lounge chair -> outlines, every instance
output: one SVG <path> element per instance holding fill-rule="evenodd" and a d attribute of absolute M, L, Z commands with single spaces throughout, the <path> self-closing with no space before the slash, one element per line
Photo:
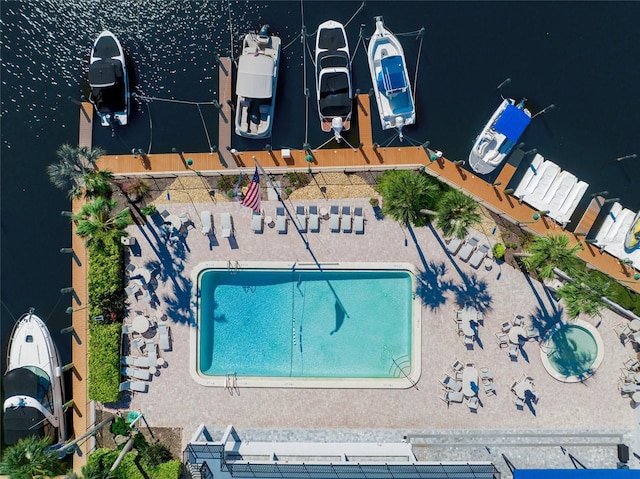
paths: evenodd
<path fill-rule="evenodd" d="M 158 364 L 157 348 L 153 340 L 147 340 L 145 345 L 147 353 L 147 357 L 149 362 L 149 367 L 156 367 Z"/>
<path fill-rule="evenodd" d="M 342 231 L 345 233 L 350 233 L 352 230 L 352 219 L 350 206 L 343 206 L 342 211 Z"/>
<path fill-rule="evenodd" d="M 308 210 L 309 212 L 309 220 L 308 218 L 309 226 L 309 231 L 314 232 L 318 232 L 320 229 L 320 224 L 317 206 L 309 206 Z"/>
<path fill-rule="evenodd" d="M 340 220 L 339 207 L 336 205 L 334 205 L 330 207 L 330 228 L 331 232 L 339 232 L 340 230 Z"/>
<path fill-rule="evenodd" d="M 208 235 L 211 233 L 212 229 L 212 216 L 210 211 L 202 211 L 200 215 L 201 217 L 201 221 L 202 225 L 201 232 L 204 235 Z"/>
<path fill-rule="evenodd" d="M 459 382 L 455 380 L 448 375 L 445 375 L 443 379 L 440 380 L 441 384 L 447 388 L 451 389 L 453 391 L 458 392 L 462 390 L 462 384 Z"/>
<path fill-rule="evenodd" d="M 287 223 L 284 209 L 283 207 L 279 207 L 277 208 L 276 209 L 276 228 L 279 234 L 286 234 L 287 232 Z"/>
<path fill-rule="evenodd" d="M 261 233 L 263 230 L 263 217 L 261 213 L 259 212 L 253 211 L 252 216 L 252 229 L 254 233 Z"/>
<path fill-rule="evenodd" d="M 168 351 L 171 349 L 170 340 L 170 329 L 165 323 L 161 322 L 158 324 L 159 340 L 159 344 L 160 348 L 164 351 Z"/>
<path fill-rule="evenodd" d="M 233 236 L 233 230 L 232 219 L 230 213 L 226 212 L 221 213 L 221 221 L 222 233 L 222 237 L 228 238 Z"/>
<path fill-rule="evenodd" d="M 306 213 L 305 208 L 304 206 L 296 206 L 296 216 L 295 220 L 297 228 L 302 232 L 306 232 L 307 228 L 307 217 Z"/>
<path fill-rule="evenodd" d="M 453 255 L 455 255 L 458 251 L 459 250 L 461 245 L 462 245 L 462 240 L 458 238 L 453 238 L 447 245 L 447 250 Z"/>
<path fill-rule="evenodd" d="M 477 238 L 473 237 L 467 241 L 459 252 L 458 257 L 463 261 L 468 261 L 476 247 L 479 241 Z"/>
<path fill-rule="evenodd" d="M 474 252 L 469 262 L 470 265 L 474 268 L 479 268 L 486 256 L 490 249 L 489 245 L 483 244 Z"/>
<path fill-rule="evenodd" d="M 120 392 L 126 391 L 137 392 L 147 392 L 148 386 L 147 384 L 139 381 L 127 381 L 120 383 L 119 388 Z"/>
<path fill-rule="evenodd" d="M 473 396 L 469 398 L 468 397 L 467 404 L 468 408 L 472 411 L 477 411 L 477 410 L 479 406 L 479 401 L 477 397 L 478 396 Z"/>
<path fill-rule="evenodd" d="M 148 358 L 144 356 L 125 356 L 121 358 L 121 363 L 124 365 L 138 367 L 148 367 L 150 366 Z"/>
<path fill-rule="evenodd" d="M 353 225 L 353 229 L 356 234 L 364 234 L 364 221 L 363 211 L 361 207 L 354 208 Z"/>
<path fill-rule="evenodd" d="M 462 403 L 464 396 L 462 392 L 448 391 L 444 391 L 444 394 L 439 398 L 441 399 L 448 404 L 451 402 L 458 403 Z"/>
<path fill-rule="evenodd" d="M 143 380 L 150 380 L 150 374 L 149 370 L 139 369 L 132 367 L 125 367 L 121 369 L 122 375 L 128 377 Z"/>

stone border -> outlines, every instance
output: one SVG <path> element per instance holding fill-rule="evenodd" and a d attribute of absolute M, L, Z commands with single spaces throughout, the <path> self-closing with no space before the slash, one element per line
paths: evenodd
<path fill-rule="evenodd" d="M 327 388 L 350 389 L 354 388 L 389 389 L 405 389 L 415 386 L 421 375 L 421 348 L 422 344 L 421 322 L 422 308 L 419 296 L 415 294 L 417 286 L 418 271 L 414 265 L 407 263 L 322 263 L 318 264 L 310 262 L 274 262 L 242 261 L 236 262 L 211 261 L 199 263 L 191 272 L 192 290 L 191 307 L 195 325 L 190 332 L 190 354 L 189 369 L 191 376 L 196 383 L 205 386 L 232 388 L 246 387 L 263 388 Z M 412 295 L 411 358 L 412 368 L 407 377 L 378 379 L 374 378 L 299 378 L 243 377 L 235 379 L 233 383 L 229 385 L 229 378 L 222 376 L 204 376 L 198 373 L 197 362 L 199 311 L 200 302 L 199 283 L 201 272 L 210 269 L 228 269 L 229 267 L 240 269 L 267 269 L 304 270 L 308 271 L 321 269 L 326 270 L 384 270 L 405 271 L 410 274 Z"/>
<path fill-rule="evenodd" d="M 593 375 L 600 365 L 604 357 L 604 343 L 599 332 L 593 325 L 583 320 L 577 320 L 570 324 L 560 322 L 546 334 L 540 345 L 540 354 L 542 363 L 547 372 L 555 379 L 562 382 L 571 383 L 581 382 Z M 589 371 L 580 376 L 566 376 L 557 371 L 548 359 L 548 355 L 544 350 L 550 341 L 554 333 L 564 326 L 572 326 L 572 325 L 581 327 L 587 330 L 592 336 L 596 342 L 597 352 L 596 357 L 591 366 Z"/>

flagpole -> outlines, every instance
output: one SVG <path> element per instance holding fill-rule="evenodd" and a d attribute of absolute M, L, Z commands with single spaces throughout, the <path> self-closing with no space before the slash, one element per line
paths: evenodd
<path fill-rule="evenodd" d="M 309 243 L 308 241 L 298 227 L 297 223 L 294 219 L 286 204 L 282 199 L 279 192 L 277 187 L 274 185 L 269 176 L 258 161 L 256 156 L 251 156 L 257 167 L 266 179 L 270 186 L 275 192 L 279 201 L 285 209 L 286 212 L 304 243 L 306 247 L 306 249 L 310 251 Z M 311 253 L 316 263 L 316 264 L 320 265 L 313 255 L 313 253 Z"/>

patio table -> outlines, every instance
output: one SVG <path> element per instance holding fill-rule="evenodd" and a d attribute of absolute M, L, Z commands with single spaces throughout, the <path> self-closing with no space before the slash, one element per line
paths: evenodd
<path fill-rule="evenodd" d="M 151 274 L 149 270 L 145 268 L 137 268 L 132 272 L 131 277 L 133 278 L 137 277 L 141 277 L 144 281 L 144 283 L 149 283 L 151 279 Z"/>
<path fill-rule="evenodd" d="M 511 343 L 515 344 L 519 344 L 520 340 L 520 337 L 525 338 L 527 338 L 527 333 L 525 329 L 521 326 L 515 326 L 510 329 L 510 330 L 508 334 L 509 339 Z"/>
<path fill-rule="evenodd" d="M 640 391 L 636 391 L 638 392 L 633 393 L 632 398 L 632 400 L 636 403 L 640 403 Z"/>
<path fill-rule="evenodd" d="M 274 221 L 272 217 L 270 216 L 265 216 L 264 220 L 265 222 L 269 227 L 273 227 L 274 225 Z"/>
<path fill-rule="evenodd" d="M 463 386 L 462 391 L 465 396 L 468 397 L 476 396 L 478 389 L 478 373 L 476 368 L 470 366 L 466 366 L 463 371 Z"/>
<path fill-rule="evenodd" d="M 171 214 L 166 217 L 164 221 L 165 223 L 169 223 L 172 227 L 179 231 L 182 227 L 182 221 L 178 215 Z"/>
<path fill-rule="evenodd" d="M 629 328 L 633 331 L 640 331 L 640 320 L 636 319 L 633 319 L 629 324 Z"/>
<path fill-rule="evenodd" d="M 132 327 L 135 332 L 142 334 L 148 331 L 150 326 L 150 322 L 149 322 L 148 318 L 142 315 L 137 315 L 134 319 L 132 323 Z"/>

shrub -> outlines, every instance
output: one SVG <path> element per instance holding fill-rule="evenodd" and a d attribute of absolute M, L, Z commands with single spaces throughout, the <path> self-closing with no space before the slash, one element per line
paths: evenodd
<path fill-rule="evenodd" d="M 149 467 L 156 467 L 171 460 L 172 456 L 170 450 L 163 444 L 158 441 L 148 444 L 144 449 L 140 449 L 141 461 Z"/>
<path fill-rule="evenodd" d="M 123 417 L 119 417 L 110 425 L 110 432 L 116 435 L 127 435 L 130 429 L 129 426 L 126 422 Z"/>
<path fill-rule="evenodd" d="M 89 247 L 89 265 L 88 278 L 89 308 L 90 318 L 101 315 L 106 318 L 123 319 L 125 310 L 123 273 L 124 269 L 124 258 L 123 247 L 120 240 L 121 231 L 115 230 L 94 237 Z"/>
<path fill-rule="evenodd" d="M 288 178 L 290 185 L 296 188 L 298 188 L 306 186 L 310 183 L 311 179 L 309 175 L 306 173 L 293 172 L 289 172 L 284 175 Z"/>
<path fill-rule="evenodd" d="M 118 401 L 119 395 L 120 369 L 120 353 L 121 323 L 104 324 L 93 320 L 89 320 L 88 361 L 88 376 L 87 383 L 89 399 L 105 403 Z"/>
<path fill-rule="evenodd" d="M 285 190 L 285 192 L 287 196 L 287 197 L 291 195 L 292 191 L 293 191 L 291 187 L 287 187 Z"/>
<path fill-rule="evenodd" d="M 379 199 L 377 198 L 370 198 L 369 202 L 372 207 L 376 207 L 379 206 Z"/>
<path fill-rule="evenodd" d="M 148 194 L 150 190 L 150 185 L 148 181 L 144 179 L 140 178 L 133 178 L 125 180 L 121 185 L 121 188 L 124 193 L 134 201 L 138 201 Z"/>
<path fill-rule="evenodd" d="M 130 452 L 126 454 L 118 468 L 113 473 L 115 478 L 120 479 L 145 479 L 149 478 L 158 479 L 179 479 L 182 472 L 182 463 L 178 460 L 173 460 L 166 462 L 154 467 L 144 464 L 143 461 L 136 461 L 137 453 Z M 109 449 L 99 449 L 88 456 L 88 464 L 97 468 L 101 471 L 107 471 L 115 461 L 120 451 Z"/>
<path fill-rule="evenodd" d="M 250 180 L 250 175 L 243 175 L 241 181 L 239 175 L 227 175 L 225 176 L 221 176 L 217 181 L 217 188 L 221 191 L 226 192 L 233 191 L 240 180 L 240 187 L 247 186 Z"/>
<path fill-rule="evenodd" d="M 496 243 L 493 247 L 493 254 L 494 258 L 498 259 L 502 259 L 503 258 L 505 253 L 505 249 L 504 245 L 500 243 Z"/>
<path fill-rule="evenodd" d="M 142 214 L 146 216 L 150 216 L 156 213 L 157 211 L 155 204 L 149 204 L 147 205 L 146 205 L 140 210 Z"/>

